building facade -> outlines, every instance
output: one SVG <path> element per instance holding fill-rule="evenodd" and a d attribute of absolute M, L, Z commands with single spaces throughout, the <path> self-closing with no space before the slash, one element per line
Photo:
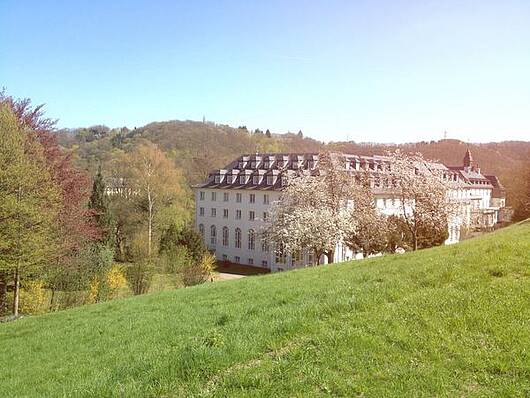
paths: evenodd
<path fill-rule="evenodd" d="M 217 260 L 265 268 L 275 271 L 279 271 L 311 264 L 314 260 L 309 253 L 300 254 L 298 258 L 280 254 L 259 238 L 259 232 L 267 218 L 272 204 L 280 199 L 282 190 L 287 184 L 288 177 L 302 170 L 317 170 L 319 157 L 316 153 L 265 154 L 243 155 L 223 168 L 213 171 L 205 182 L 194 187 L 196 205 L 195 224 L 209 250 L 215 253 Z M 446 245 L 460 241 L 462 231 L 467 230 L 492 228 L 502 220 L 502 210 L 505 205 L 505 191 L 496 176 L 483 176 L 468 150 L 462 166 L 446 166 L 440 163 L 426 162 L 427 167 L 441 170 L 445 178 L 458 183 L 450 194 L 460 205 L 459 214 L 449 221 L 449 235 Z M 381 156 L 365 156 L 342 154 L 346 170 L 367 172 L 373 176 L 371 182 L 378 210 L 385 215 L 399 214 L 400 205 L 390 189 L 382 183 L 388 158 Z M 363 256 L 359 253 L 355 253 L 340 243 L 335 251 L 335 261 L 344 261 Z"/>

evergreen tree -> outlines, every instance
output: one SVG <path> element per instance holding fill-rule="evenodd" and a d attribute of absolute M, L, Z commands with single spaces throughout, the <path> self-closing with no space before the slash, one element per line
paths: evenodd
<path fill-rule="evenodd" d="M 90 197 L 88 206 L 93 212 L 96 221 L 101 230 L 101 242 L 108 246 L 114 246 L 114 224 L 112 215 L 109 209 L 107 197 L 105 193 L 105 185 L 102 173 L 101 166 L 99 166 L 98 171 L 94 179 L 93 184 L 92 192 Z"/>
<path fill-rule="evenodd" d="M 271 133 L 269 129 L 267 129 L 265 134 L 267 138 L 271 138 Z"/>
<path fill-rule="evenodd" d="M 202 236 L 190 227 L 180 228 L 175 224 L 171 224 L 164 232 L 161 237 L 159 250 L 161 254 L 167 254 L 176 251 L 179 246 L 186 248 L 190 256 L 195 262 L 199 262 L 207 251 L 203 241 Z"/>

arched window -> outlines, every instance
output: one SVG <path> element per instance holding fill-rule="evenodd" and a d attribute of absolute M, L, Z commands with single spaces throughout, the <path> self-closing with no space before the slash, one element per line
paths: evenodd
<path fill-rule="evenodd" d="M 199 224 L 199 231 L 200 235 L 204 238 L 204 226 L 203 224 Z"/>
<path fill-rule="evenodd" d="M 255 233 L 253 229 L 250 229 L 248 233 L 248 249 L 250 250 L 254 250 L 255 248 Z"/>
<path fill-rule="evenodd" d="M 229 230 L 225 225 L 222 230 L 222 242 L 223 246 L 228 246 L 229 244 Z"/>
<path fill-rule="evenodd" d="M 216 243 L 216 226 L 214 225 L 213 224 L 210 228 L 210 238 L 211 245 L 215 245 Z"/>
<path fill-rule="evenodd" d="M 236 228 L 235 233 L 235 247 L 237 248 L 241 248 L 241 230 L 240 228 Z"/>

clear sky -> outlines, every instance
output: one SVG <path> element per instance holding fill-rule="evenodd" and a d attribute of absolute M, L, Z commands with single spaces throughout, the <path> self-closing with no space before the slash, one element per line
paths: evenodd
<path fill-rule="evenodd" d="M 280 132 L 302 130 L 305 134 L 324 141 L 344 140 L 394 142 L 440 139 L 446 129 L 449 137 L 478 142 L 518 139 L 530 140 L 530 1 L 343 1 L 270 1 L 147 1 L 104 1 L 0 0 L 0 85 L 15 97 L 29 97 L 36 103 L 47 103 L 47 115 L 60 119 L 59 127 L 73 127 L 97 124 L 134 127 L 153 121 L 177 119 L 207 120 Z"/>

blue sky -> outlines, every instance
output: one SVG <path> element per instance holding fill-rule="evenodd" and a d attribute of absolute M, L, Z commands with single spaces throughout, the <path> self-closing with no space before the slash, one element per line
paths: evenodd
<path fill-rule="evenodd" d="M 394 142 L 440 139 L 446 129 L 450 138 L 480 142 L 530 138 L 530 2 L 526 1 L 254 1 L 22 1 L 2 0 L 0 4 L 0 83 L 11 95 L 30 98 L 36 103 L 46 103 L 48 116 L 60 119 L 61 128 L 99 124 L 134 127 L 153 121 L 177 119 L 207 120 L 280 132 L 302 130 L 305 134 L 324 141 L 344 140 Z"/>

